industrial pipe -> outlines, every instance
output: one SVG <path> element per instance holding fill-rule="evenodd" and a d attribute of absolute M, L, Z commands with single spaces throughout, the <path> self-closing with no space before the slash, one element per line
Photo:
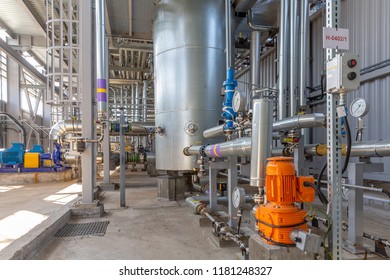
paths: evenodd
<path fill-rule="evenodd" d="M 267 159 L 270 155 L 272 147 L 272 131 L 273 109 L 273 103 L 271 100 L 263 99 L 255 99 L 253 102 L 252 134 L 251 143 L 252 141 L 251 158 L 250 185 L 256 187 L 265 187 L 265 168 L 267 163 Z"/>
<path fill-rule="evenodd" d="M 183 153 L 187 156 L 194 156 L 192 155 L 207 157 L 213 157 L 211 158 L 220 157 L 225 157 L 239 155 L 251 155 L 251 139 L 248 137 L 243 137 L 230 141 L 211 145 L 201 146 L 192 146 L 184 148 Z"/>
<path fill-rule="evenodd" d="M 186 201 L 187 205 L 191 207 L 191 208 L 195 214 L 201 214 L 201 210 L 204 208 L 204 204 L 209 204 L 210 200 L 209 196 L 191 196 L 186 199 Z M 227 203 L 229 199 L 228 198 L 227 196 L 220 196 L 218 197 L 217 198 L 217 203 Z M 253 203 L 254 201 L 253 196 L 249 195 L 245 195 L 245 203 Z"/>
<path fill-rule="evenodd" d="M 96 57 L 97 97 L 97 107 L 98 119 L 102 119 L 104 120 L 108 117 L 106 116 L 107 110 L 107 75 L 106 66 L 108 63 L 108 58 L 107 60 L 108 52 L 106 39 L 105 32 L 106 28 L 105 17 L 105 6 L 106 8 L 105 0 L 96 0 L 96 10 L 95 14 L 96 24 Z"/>
<path fill-rule="evenodd" d="M 247 156 L 251 154 L 252 146 L 252 140 L 248 137 L 244 137 L 230 141 L 217 144 L 202 146 L 196 146 L 186 147 L 183 152 L 187 156 L 200 156 L 213 158 L 217 157 L 238 156 L 238 155 Z M 352 144 L 351 151 L 351 157 L 390 157 L 390 140 L 379 140 L 377 141 L 357 142 Z M 309 156 L 326 156 L 327 146 L 324 144 L 316 144 L 314 145 L 309 145 L 304 148 L 305 154 Z M 288 156 L 283 148 L 272 148 L 272 156 Z M 345 156 L 346 152 L 346 145 L 342 145 L 342 155 Z"/>
<path fill-rule="evenodd" d="M 277 30 L 277 29 L 271 26 L 257 25 L 256 26 L 253 22 L 253 9 L 249 9 L 247 13 L 247 22 L 248 26 L 253 30 L 251 31 L 261 31 L 276 32 Z"/>
<path fill-rule="evenodd" d="M 223 132 L 224 125 L 221 125 L 214 127 L 204 130 L 203 135 L 203 137 L 207 139 L 210 138 L 216 138 L 224 136 L 224 130 Z"/>
<path fill-rule="evenodd" d="M 64 120 L 57 122 L 51 129 L 49 134 L 50 140 L 55 141 L 60 139 L 67 134 L 81 133 L 82 129 L 82 124 L 80 120 Z M 150 131 L 146 128 L 141 126 L 137 126 L 133 125 L 129 131 L 125 131 L 125 135 L 128 136 L 144 136 L 148 135 L 153 132 L 152 128 Z M 110 131 L 110 136 L 117 136 L 119 135 L 119 131 Z M 99 135 L 99 130 L 98 133 Z"/>
<path fill-rule="evenodd" d="M 273 123 L 273 132 L 279 131 L 303 128 L 320 127 L 325 127 L 326 123 L 326 117 L 321 113 L 313 113 L 315 114 L 298 115 L 290 118 L 286 118 L 282 120 Z M 203 136 L 206 138 L 211 138 L 220 137 L 224 135 L 223 130 L 223 124 L 218 126 L 214 127 L 208 129 L 203 132 Z"/>
<path fill-rule="evenodd" d="M 300 72 L 299 95 L 299 105 L 302 107 L 306 105 L 306 100 L 305 95 L 307 75 L 307 65 L 308 55 L 307 51 L 308 43 L 308 19 L 309 15 L 308 0 L 301 0 L 301 13 L 300 11 L 301 16 L 300 31 L 301 35 L 300 44 Z"/>
<path fill-rule="evenodd" d="M 21 131 L 23 142 L 23 143 L 26 148 L 26 131 L 22 124 L 14 117 L 10 114 L 5 112 L 0 112 L 0 116 L 4 116 L 10 119 Z"/>
<path fill-rule="evenodd" d="M 386 157 L 390 156 L 390 140 L 374 140 L 376 141 L 357 142 L 353 143 L 351 147 L 351 157 Z M 305 154 L 311 156 L 327 156 L 327 144 L 316 144 L 314 145 L 309 145 L 304 148 Z M 273 155 L 283 155 L 283 149 L 273 149 L 272 152 Z M 345 156 L 346 154 L 346 146 L 344 143 L 342 146 L 342 155 Z"/>
<path fill-rule="evenodd" d="M 296 113 L 296 101 L 297 79 L 297 51 L 298 53 L 297 46 L 297 28 L 296 30 L 297 24 L 297 4 L 298 0 L 290 0 L 290 81 L 289 85 L 290 101 L 290 117 L 294 116 Z"/>
<path fill-rule="evenodd" d="M 49 139 L 53 141 L 58 140 L 61 138 L 65 135 L 71 133 L 81 133 L 82 131 L 82 125 L 81 120 L 62 120 L 58 122 L 51 128 L 49 135 Z"/>
<path fill-rule="evenodd" d="M 285 131 L 297 128 L 323 127 L 325 127 L 326 121 L 324 114 L 320 113 L 313 113 L 315 114 L 297 115 L 292 117 L 277 121 L 273 123 L 273 131 Z"/>
<path fill-rule="evenodd" d="M 255 89 L 260 85 L 260 77 L 261 61 L 260 63 L 261 52 L 260 43 L 261 35 L 260 31 L 252 31 L 251 34 L 250 51 L 251 49 L 250 58 L 251 77 L 252 89 L 252 94 Z M 252 96 L 249 97 L 252 99 Z"/>
<path fill-rule="evenodd" d="M 289 0 L 281 0 L 280 9 L 280 23 L 278 41 L 279 48 L 278 75 L 278 120 L 282 120 L 282 119 L 286 118 L 286 98 L 285 93 L 287 86 L 287 72 L 288 58 L 287 60 L 288 50 L 287 46 L 288 38 L 288 6 Z"/>

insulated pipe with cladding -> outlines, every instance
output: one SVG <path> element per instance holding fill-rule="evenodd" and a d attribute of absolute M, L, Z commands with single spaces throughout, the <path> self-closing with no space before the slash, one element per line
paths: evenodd
<path fill-rule="evenodd" d="M 257 99 L 253 101 L 252 135 L 251 163 L 250 182 L 250 186 L 261 187 L 265 186 L 265 170 L 267 158 L 271 155 L 272 145 L 272 132 L 273 110 L 273 103 L 271 100 L 263 99 Z"/>

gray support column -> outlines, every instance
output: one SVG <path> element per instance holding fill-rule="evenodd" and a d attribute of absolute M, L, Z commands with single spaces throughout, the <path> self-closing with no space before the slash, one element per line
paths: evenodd
<path fill-rule="evenodd" d="M 143 82 L 143 99 L 142 97 L 143 104 L 142 108 L 143 116 L 143 122 L 147 122 L 147 92 L 148 82 L 149 81 L 145 80 Z"/>
<path fill-rule="evenodd" d="M 363 189 L 353 188 L 348 189 L 348 240 L 353 250 L 356 250 L 356 246 L 357 247 L 363 248 Z M 363 177 L 364 167 L 365 163 L 350 163 L 348 166 L 348 184 L 355 185 L 363 185 Z"/>
<path fill-rule="evenodd" d="M 342 197 L 341 172 L 342 168 L 341 161 L 341 121 L 337 114 L 337 108 L 339 105 L 340 97 L 338 94 L 334 94 L 327 92 L 327 143 L 328 151 L 327 156 L 328 172 L 327 176 L 328 182 L 328 195 L 330 214 L 332 225 L 331 233 L 328 238 L 329 242 L 329 246 L 332 250 L 332 258 L 335 260 L 342 260 Z M 326 0 L 326 27 L 331 27 L 336 28 L 340 27 L 339 22 L 341 11 L 341 0 Z M 327 61 L 331 60 L 334 57 L 335 51 L 334 49 L 326 49 L 326 57 Z"/>
<path fill-rule="evenodd" d="M 140 87 L 138 83 L 136 85 L 135 102 L 135 121 L 138 122 L 140 121 L 140 105 L 139 107 L 140 101 Z"/>
<path fill-rule="evenodd" d="M 131 107 L 131 116 L 129 120 L 129 121 L 133 122 L 135 119 L 135 89 L 136 91 L 135 86 L 133 83 L 131 86 L 131 103 L 130 101 Z"/>
<path fill-rule="evenodd" d="M 347 242 L 343 246 L 345 249 L 354 254 L 359 254 L 363 253 L 368 250 L 364 248 L 363 235 L 364 224 L 363 205 L 363 188 L 352 188 L 348 188 L 348 235 Z M 357 163 L 349 163 L 348 168 L 348 184 L 351 185 L 363 186 L 363 178 L 364 172 L 383 172 L 384 168 L 384 163 L 371 163 L 359 162 Z"/>
<path fill-rule="evenodd" d="M 126 202 L 125 191 L 126 187 L 125 183 L 126 177 L 126 159 L 125 144 L 124 137 L 125 139 L 123 127 L 124 125 L 124 116 L 123 107 L 121 107 L 120 112 L 120 207 L 126 207 Z"/>
<path fill-rule="evenodd" d="M 217 210 L 217 178 L 218 170 L 212 167 L 212 162 L 210 163 L 209 172 L 209 193 L 210 203 L 209 207 L 211 212 L 215 213 Z"/>
<path fill-rule="evenodd" d="M 227 186 L 228 192 L 228 199 L 229 197 L 228 204 L 228 209 L 229 225 L 233 227 L 237 227 L 237 218 L 238 220 L 237 214 L 237 210 L 233 205 L 232 194 L 233 190 L 237 185 L 237 156 L 233 156 L 228 158 L 229 159 L 228 176 L 228 182 Z"/>
<path fill-rule="evenodd" d="M 79 66 L 81 75 L 82 111 L 82 137 L 89 139 L 94 139 L 94 126 L 92 125 L 94 122 L 93 94 L 92 79 L 93 81 L 92 62 L 92 0 L 84 0 L 80 2 L 80 28 L 81 62 Z M 94 182 L 96 181 L 94 150 L 94 143 L 86 143 L 86 148 L 82 156 L 82 204 L 90 204 L 94 201 L 93 190 L 95 186 Z"/>
<path fill-rule="evenodd" d="M 110 168 L 109 170 L 110 164 L 109 166 L 110 160 L 110 143 L 109 126 L 110 124 L 108 120 L 106 123 L 106 125 L 104 131 L 104 136 L 102 146 L 103 144 L 103 169 L 104 167 L 103 174 L 103 183 L 109 183 L 110 181 Z"/>

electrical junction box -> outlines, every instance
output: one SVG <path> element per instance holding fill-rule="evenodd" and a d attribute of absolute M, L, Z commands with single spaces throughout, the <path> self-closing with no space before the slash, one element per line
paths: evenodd
<path fill-rule="evenodd" d="M 350 53 L 335 54 L 337 55 L 333 59 L 327 62 L 327 91 L 333 93 L 337 93 L 353 91 L 359 89 L 360 83 L 360 63 L 358 55 Z"/>

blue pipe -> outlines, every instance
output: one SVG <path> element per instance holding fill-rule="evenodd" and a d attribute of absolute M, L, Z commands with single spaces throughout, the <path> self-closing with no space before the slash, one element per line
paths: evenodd
<path fill-rule="evenodd" d="M 234 68 L 230 67 L 227 71 L 227 77 L 226 81 L 224 81 L 223 85 L 225 88 L 225 99 L 223 105 L 223 112 L 221 116 L 225 119 L 225 123 L 223 128 L 224 132 L 230 131 L 230 132 L 234 131 L 234 120 L 236 116 L 236 112 L 233 111 L 232 104 L 233 96 L 235 91 L 235 87 L 237 87 L 237 82 L 234 78 L 234 74 L 235 74 Z"/>

